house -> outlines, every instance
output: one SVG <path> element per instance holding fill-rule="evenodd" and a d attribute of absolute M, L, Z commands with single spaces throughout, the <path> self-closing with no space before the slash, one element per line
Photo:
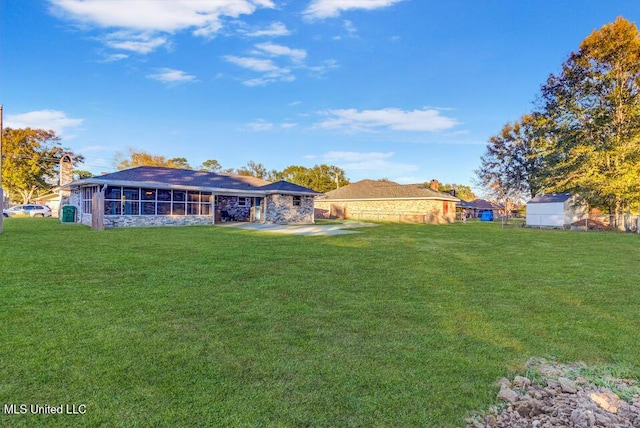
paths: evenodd
<path fill-rule="evenodd" d="M 101 229 L 94 221 L 100 217 L 103 227 L 150 226 L 212 224 L 220 222 L 244 221 L 285 224 L 291 223 L 304 224 L 314 223 L 314 199 L 321 193 L 284 181 L 273 183 L 258 178 L 191 170 L 146 166 L 141 166 L 103 175 L 74 181 L 62 187 L 70 190 L 69 203 L 76 208 L 75 221 Z"/>
<path fill-rule="evenodd" d="M 60 204 L 61 200 L 60 196 L 59 187 L 57 187 L 50 190 L 50 192 L 35 198 L 35 203 L 48 206 L 52 211 L 52 217 L 59 218 L 60 210 Z"/>
<path fill-rule="evenodd" d="M 328 192 L 322 197 L 316 200 L 316 216 L 326 218 L 335 218 L 422 223 L 450 223 L 455 221 L 455 205 L 459 199 L 447 193 L 439 192 L 437 181 L 432 180 L 430 187 L 420 184 L 414 184 L 404 185 L 388 181 L 368 180 L 366 179 Z"/>
<path fill-rule="evenodd" d="M 569 193 L 557 193 L 552 194 L 541 194 L 537 195 L 526 204 L 526 225 L 533 227 L 559 227 L 568 228 L 573 223 L 585 217 L 588 213 L 588 207 L 576 196 Z"/>

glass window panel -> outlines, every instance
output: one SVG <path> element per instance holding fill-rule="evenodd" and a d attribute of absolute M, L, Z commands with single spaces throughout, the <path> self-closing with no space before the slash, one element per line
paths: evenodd
<path fill-rule="evenodd" d="M 106 190 L 105 191 L 105 199 L 121 199 L 121 188 L 119 187 L 114 187 L 108 186 Z"/>
<path fill-rule="evenodd" d="M 141 194 L 141 198 L 144 200 L 151 200 L 155 201 L 156 197 L 156 189 L 142 189 Z"/>
<path fill-rule="evenodd" d="M 185 204 L 183 203 L 178 203 L 174 202 L 173 204 L 172 213 L 174 215 L 185 215 Z"/>
<path fill-rule="evenodd" d="M 201 204 L 200 205 L 201 211 L 201 215 L 211 215 L 211 205 L 208 203 L 203 203 Z"/>
<path fill-rule="evenodd" d="M 159 202 L 157 204 L 157 214 L 160 215 L 170 215 L 171 213 L 171 203 Z"/>
<path fill-rule="evenodd" d="M 201 202 L 211 202 L 211 193 L 207 192 L 202 192 L 201 195 Z"/>
<path fill-rule="evenodd" d="M 189 191 L 187 194 L 188 201 L 191 202 L 199 202 L 200 200 L 200 196 L 199 192 Z"/>
<path fill-rule="evenodd" d="M 123 196 L 125 200 L 138 200 L 140 191 L 139 188 L 123 188 Z"/>
<path fill-rule="evenodd" d="M 137 201 L 125 201 L 124 204 L 124 210 L 123 214 L 126 215 L 139 215 L 139 202 Z"/>
<path fill-rule="evenodd" d="M 188 203 L 187 206 L 187 214 L 190 215 L 198 215 L 200 214 L 199 211 L 200 204 L 198 203 Z"/>
<path fill-rule="evenodd" d="M 156 206 L 155 202 L 143 202 L 142 205 L 142 214 L 145 215 L 155 215 L 155 210 Z"/>
<path fill-rule="evenodd" d="M 186 199 L 186 192 L 184 191 L 173 190 L 173 201 L 185 201 Z"/>
<path fill-rule="evenodd" d="M 118 201 L 105 201 L 104 209 L 105 208 L 104 214 L 107 215 L 120 215 L 121 213 L 121 203 Z"/>
<path fill-rule="evenodd" d="M 157 193 L 157 197 L 158 201 L 171 201 L 171 192 L 170 190 L 166 190 L 158 189 Z"/>

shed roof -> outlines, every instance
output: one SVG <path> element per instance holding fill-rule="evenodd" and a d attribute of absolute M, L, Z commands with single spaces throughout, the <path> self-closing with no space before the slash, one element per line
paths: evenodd
<path fill-rule="evenodd" d="M 325 194 L 325 198 L 333 200 L 366 199 L 434 199 L 454 201 L 458 201 L 458 198 L 454 197 L 447 193 L 435 191 L 421 184 L 412 184 L 402 185 L 394 182 L 373 180 L 365 179 L 337 189 L 330 191 Z"/>
<path fill-rule="evenodd" d="M 562 203 L 566 201 L 571 198 L 572 194 L 570 193 L 554 193 L 550 194 L 539 194 L 527 202 L 527 204 L 532 203 Z"/>

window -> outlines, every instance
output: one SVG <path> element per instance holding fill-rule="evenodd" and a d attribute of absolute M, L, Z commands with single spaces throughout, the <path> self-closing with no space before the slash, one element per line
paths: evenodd
<path fill-rule="evenodd" d="M 107 215 L 122 215 L 122 188 L 120 187 L 108 186 L 105 191 L 104 214 Z"/>
<path fill-rule="evenodd" d="M 237 205 L 243 207 L 248 205 L 248 199 L 250 198 L 242 197 L 238 197 L 238 201 Z"/>
<path fill-rule="evenodd" d="M 105 189 L 105 215 L 211 215 L 211 202 L 213 196 L 211 192 L 206 192 L 162 189 L 110 186 Z M 84 212 L 91 213 L 91 197 L 98 187 L 82 188 L 82 199 Z M 242 198 L 246 202 L 246 198 Z"/>
<path fill-rule="evenodd" d="M 293 206 L 300 206 L 301 204 L 301 196 L 293 196 Z"/>
<path fill-rule="evenodd" d="M 94 193 L 98 191 L 98 186 L 91 186 L 82 188 L 81 194 L 82 212 L 88 214 L 92 214 L 92 200 Z"/>

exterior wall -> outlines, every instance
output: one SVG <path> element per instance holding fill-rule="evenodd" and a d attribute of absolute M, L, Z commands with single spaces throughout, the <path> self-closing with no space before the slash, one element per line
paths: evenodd
<path fill-rule="evenodd" d="M 249 221 L 250 217 L 251 201 L 254 198 L 248 198 L 249 200 L 248 205 L 244 206 L 238 205 L 238 197 L 234 196 L 217 196 L 217 200 L 215 208 L 216 214 L 216 220 L 223 220 L 222 212 L 225 211 L 231 218 L 236 219 L 233 221 Z"/>
<path fill-rule="evenodd" d="M 527 204 L 526 213 L 526 225 L 534 227 L 564 227 L 564 206 L 562 202 L 557 203 L 531 203 Z"/>
<path fill-rule="evenodd" d="M 564 202 L 548 203 L 531 203 L 527 204 L 526 215 L 526 225 L 533 227 L 568 227 L 574 222 L 584 218 L 588 212 L 586 206 L 580 205 L 576 206 L 573 197 Z"/>
<path fill-rule="evenodd" d="M 325 218 L 334 217 L 349 219 L 383 221 L 419 223 L 451 223 L 455 221 L 455 203 L 451 201 L 418 199 L 414 200 L 345 200 L 341 201 L 319 200 L 315 202 L 316 212 L 324 214 Z"/>
<path fill-rule="evenodd" d="M 300 197 L 300 206 L 293 205 L 293 195 L 288 195 L 273 194 L 264 198 L 265 210 L 264 223 L 289 224 L 314 224 L 314 198 L 307 196 Z"/>
<path fill-rule="evenodd" d="M 104 224 L 105 228 L 125 227 L 140 227 L 163 226 L 176 226 L 199 225 L 209 225 L 213 224 L 213 218 L 211 215 L 207 216 L 197 216 L 193 215 L 181 216 L 164 216 L 158 215 L 154 216 L 136 215 L 120 215 L 116 216 L 108 215 L 104 215 Z M 91 225 L 90 220 L 88 225 Z"/>

